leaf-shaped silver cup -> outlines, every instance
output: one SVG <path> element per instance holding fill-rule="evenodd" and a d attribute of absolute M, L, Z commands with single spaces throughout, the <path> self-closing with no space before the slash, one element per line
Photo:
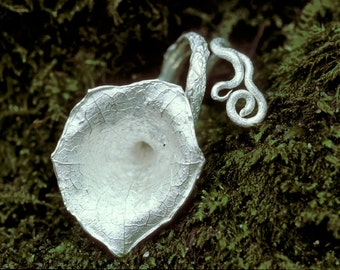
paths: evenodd
<path fill-rule="evenodd" d="M 127 253 L 142 240 L 172 218 L 188 197 L 196 180 L 199 176 L 204 162 L 204 157 L 198 145 L 194 128 L 194 121 L 197 117 L 205 89 L 205 67 L 209 52 L 204 39 L 195 33 L 188 33 L 180 38 L 176 44 L 170 48 L 166 54 L 161 79 L 147 80 L 124 86 L 102 86 L 89 90 L 86 96 L 73 108 L 67 121 L 64 130 L 55 150 L 52 154 L 52 160 L 58 183 L 65 205 L 88 233 L 106 245 L 113 254 L 120 256 Z M 177 58 L 179 52 L 187 50 L 189 44 L 192 51 L 186 89 L 185 93 L 179 85 L 165 81 L 177 77 L 172 63 L 181 63 L 185 57 Z"/>

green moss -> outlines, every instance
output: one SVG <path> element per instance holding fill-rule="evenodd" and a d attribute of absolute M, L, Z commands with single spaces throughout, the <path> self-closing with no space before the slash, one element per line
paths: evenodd
<path fill-rule="evenodd" d="M 235 132 L 225 131 L 223 140 L 218 139 L 204 148 L 209 161 L 201 183 L 202 195 L 196 214 L 200 221 L 213 228 L 205 243 L 199 242 L 201 247 L 214 247 L 214 264 L 245 268 L 263 267 L 272 268 L 338 267 L 339 263 L 339 249 L 340 245 L 339 230 L 340 219 L 339 180 L 340 155 L 339 140 L 339 85 L 337 79 L 340 73 L 338 61 L 339 41 L 339 22 L 334 20 L 339 14 L 330 10 L 335 7 L 326 2 L 313 1 L 303 9 L 301 21 L 296 25 L 290 25 L 284 29 L 287 33 L 287 40 L 284 47 L 266 54 L 262 73 L 271 79 L 265 84 L 268 88 L 269 113 L 266 121 L 257 128 Z M 210 256 L 210 249 L 206 248 L 206 256 Z"/>
<path fill-rule="evenodd" d="M 143 1 L 137 6 L 127 0 L 96 3 L 92 1 L 56 1 L 51 7 L 42 1 L 12 5 L 10 1 L 0 3 L 0 21 L 3 28 L 0 41 L 0 88 L 0 164 L 0 268 L 30 267 L 35 268 L 164 268 L 240 268 L 299 269 L 338 268 L 340 259 L 340 204 L 339 169 L 340 165 L 339 86 L 339 6 L 333 1 L 311 1 L 301 10 L 306 1 L 281 7 L 268 1 L 263 4 L 251 1 L 210 2 L 217 12 L 202 7 L 175 1 L 166 4 Z M 258 85 L 266 92 L 269 108 L 267 119 L 257 127 L 245 130 L 235 126 L 227 120 L 224 111 L 217 108 L 217 104 L 203 106 L 200 120 L 197 124 L 197 133 L 207 161 L 202 175 L 188 204 L 173 222 L 141 244 L 125 257 L 118 259 L 109 254 L 104 247 L 89 237 L 66 211 L 59 193 L 49 157 L 58 139 L 70 109 L 84 94 L 87 88 L 110 81 L 117 73 L 130 79 L 126 74 L 141 74 L 147 69 L 159 65 L 165 47 L 183 31 L 196 26 L 237 38 L 242 25 L 257 26 L 265 16 L 266 30 L 258 50 L 261 54 L 256 71 Z M 13 27 L 17 21 L 22 27 Z M 156 48 L 147 47 L 152 43 Z"/>

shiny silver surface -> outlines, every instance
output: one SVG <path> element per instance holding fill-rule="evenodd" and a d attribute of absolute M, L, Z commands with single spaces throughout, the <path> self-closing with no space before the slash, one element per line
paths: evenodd
<path fill-rule="evenodd" d="M 206 88 L 206 70 L 209 51 L 206 43 L 200 35 L 191 32 L 182 36 L 165 53 L 163 65 L 158 79 L 143 81 L 124 86 L 102 86 L 89 90 L 87 94 L 72 110 L 56 148 L 51 157 L 61 193 L 66 206 L 88 233 L 106 245 L 113 254 L 122 256 L 165 223 L 170 221 L 188 197 L 203 167 L 204 157 L 198 145 L 193 124 L 198 118 L 201 104 Z M 226 111 L 231 120 L 240 126 L 247 127 L 257 124 L 265 117 L 267 107 L 266 100 L 252 81 L 253 65 L 246 56 L 228 47 L 225 40 L 217 38 L 212 41 L 210 45 L 215 57 L 219 57 L 231 62 L 235 70 L 235 76 L 230 81 L 218 82 L 213 86 L 211 95 L 213 99 L 227 102 Z M 178 85 L 181 74 L 187 69 L 185 62 L 190 62 L 185 91 Z M 236 106 L 239 99 L 246 99 L 245 107 L 238 112 Z M 247 89 L 235 90 L 243 81 Z M 221 91 L 226 89 L 230 90 L 226 95 L 220 96 Z"/>
<path fill-rule="evenodd" d="M 143 81 L 124 86 L 102 86 L 89 90 L 87 94 L 72 110 L 56 148 L 51 157 L 61 193 L 66 207 L 77 219 L 83 228 L 95 238 L 104 243 L 113 254 L 121 256 L 127 253 L 142 240 L 171 219 L 189 196 L 196 180 L 199 176 L 204 162 L 204 157 L 197 143 L 194 127 L 194 119 L 197 119 L 201 103 L 205 90 L 205 69 L 208 53 L 207 46 L 203 38 L 193 33 L 188 33 L 177 42 L 166 54 L 163 71 L 174 78 L 179 75 L 171 70 L 173 57 L 182 46 L 190 45 L 192 52 L 186 90 L 175 84 L 163 81 L 170 78 L 164 75 L 164 80 L 157 79 Z"/>

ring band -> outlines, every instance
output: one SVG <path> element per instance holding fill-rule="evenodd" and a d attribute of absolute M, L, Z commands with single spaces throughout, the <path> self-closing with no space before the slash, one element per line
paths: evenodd
<path fill-rule="evenodd" d="M 183 72 L 184 64 L 190 56 L 190 61 L 187 79 L 186 82 L 185 93 L 190 105 L 194 120 L 195 122 L 198 118 L 201 105 L 205 93 L 206 85 L 206 68 L 209 55 L 208 45 L 207 44 L 203 37 L 193 32 L 189 32 L 189 33 L 182 35 L 174 44 L 169 47 L 164 56 L 164 58 L 159 79 L 177 84 L 179 84 L 180 76 Z M 187 49 L 189 44 L 191 51 Z"/>

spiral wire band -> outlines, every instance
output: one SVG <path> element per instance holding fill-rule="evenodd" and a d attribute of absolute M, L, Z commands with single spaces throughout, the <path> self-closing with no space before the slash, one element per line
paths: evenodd
<path fill-rule="evenodd" d="M 216 38 L 211 41 L 210 47 L 213 53 L 219 57 L 228 61 L 231 63 L 235 71 L 234 77 L 230 80 L 216 83 L 212 88 L 211 95 L 213 99 L 221 102 L 226 101 L 226 112 L 230 119 L 236 124 L 243 127 L 249 127 L 259 123 L 264 119 L 267 111 L 267 104 L 263 95 L 255 85 L 252 78 L 253 76 L 254 68 L 250 59 L 245 55 L 229 47 L 229 45 L 225 39 L 221 38 Z M 246 103 L 244 107 L 237 113 L 236 107 L 237 103 L 240 99 L 244 99 Z M 239 86 L 243 80 L 246 88 L 233 91 L 233 89 Z M 219 93 L 223 90 L 231 90 L 225 95 L 220 97 Z M 249 117 L 254 111 L 257 104 L 257 111 L 255 115 Z"/>

